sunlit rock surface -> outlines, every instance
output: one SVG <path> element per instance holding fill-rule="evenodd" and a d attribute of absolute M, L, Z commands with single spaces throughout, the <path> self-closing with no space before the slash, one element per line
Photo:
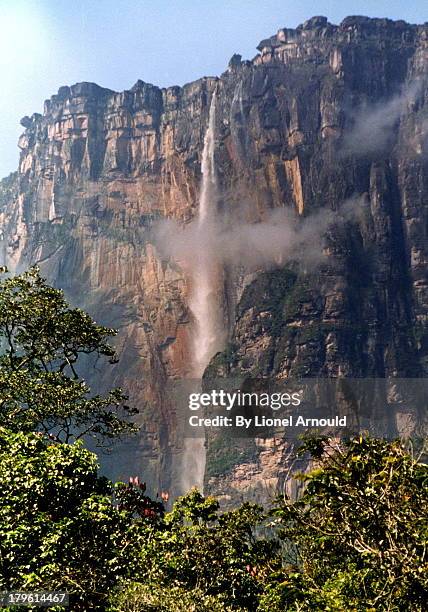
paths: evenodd
<path fill-rule="evenodd" d="M 337 27 L 316 16 L 295 30 L 284 28 L 258 45 L 259 54 L 249 62 L 235 54 L 223 76 L 165 89 L 138 81 L 130 90 L 118 93 L 87 82 L 63 88 L 45 104 L 44 114 L 24 118 L 19 170 L 0 184 L 0 252 L 3 263 L 16 270 L 37 262 L 51 282 L 65 289 L 69 300 L 92 313 L 99 322 L 117 327 L 120 363 L 111 370 L 90 370 L 101 386 L 122 385 L 140 410 L 141 435 L 102 461 L 113 479 L 140 473 L 154 488 L 176 490 L 183 442 L 176 437 L 171 408 L 162 394 L 167 379 L 189 376 L 192 319 L 187 278 L 178 265 L 161 257 L 153 239 L 152 224 L 167 216 L 186 223 L 196 216 L 201 178 L 201 158 L 212 92 L 217 91 L 215 156 L 221 213 L 233 223 L 261 221 L 276 207 L 290 207 L 302 216 L 354 206 L 348 221 L 331 230 L 318 267 L 305 271 L 302 266 L 246 274 L 241 262 L 224 270 L 224 324 L 231 339 L 226 351 L 214 358 L 211 372 L 229 374 L 244 372 L 252 376 L 421 376 L 427 374 L 427 310 L 428 95 L 427 84 L 428 26 L 350 16 Z M 250 452 L 235 454 L 213 469 L 208 451 L 206 488 L 232 501 L 242 497 L 261 498 L 280 485 L 286 469 L 287 444 L 256 441 Z"/>

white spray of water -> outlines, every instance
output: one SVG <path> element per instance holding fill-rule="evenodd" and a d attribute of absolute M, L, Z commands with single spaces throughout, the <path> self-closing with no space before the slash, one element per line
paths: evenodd
<path fill-rule="evenodd" d="M 201 167 L 202 179 L 199 209 L 199 225 L 201 226 L 211 217 L 215 215 L 216 209 L 217 187 L 217 181 L 214 156 L 215 152 L 215 126 L 216 104 L 216 93 L 214 92 L 210 106 L 208 126 L 206 133 L 205 133 Z"/>
<path fill-rule="evenodd" d="M 221 347 L 222 339 L 218 299 L 216 294 L 218 274 L 218 265 L 207 245 L 201 240 L 198 247 L 193 254 L 194 262 L 191 273 L 191 279 L 192 285 L 189 306 L 194 318 L 194 324 L 192 344 L 192 376 L 200 379 L 210 359 Z M 215 129 L 216 95 L 214 92 L 210 106 L 208 125 L 205 135 L 201 166 L 202 176 L 199 210 L 196 231 L 202 238 L 215 220 L 217 209 L 218 189 L 214 155 L 215 151 Z M 195 485 L 202 491 L 204 478 L 206 454 L 204 438 L 187 438 L 184 443 L 181 483 L 184 492 Z"/>
<path fill-rule="evenodd" d="M 204 241 L 200 241 L 198 250 L 194 253 L 195 261 L 192 272 L 192 289 L 189 306 L 193 314 L 195 323 L 194 327 L 192 353 L 193 357 L 192 372 L 197 379 L 202 376 L 204 370 L 218 347 L 219 321 L 216 294 L 216 281 L 218 266 L 211 253 Z M 201 236 L 205 235 L 216 216 L 217 206 L 218 190 L 214 156 L 215 150 L 215 128 L 216 96 L 214 92 L 210 107 L 208 127 L 205 135 L 201 166 L 202 178 L 197 231 Z"/>

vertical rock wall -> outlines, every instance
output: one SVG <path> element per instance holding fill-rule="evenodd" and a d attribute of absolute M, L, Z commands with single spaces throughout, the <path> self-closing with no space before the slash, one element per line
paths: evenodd
<path fill-rule="evenodd" d="M 302 217 L 355 205 L 360 211 L 328 235 L 326 257 L 319 268 L 306 274 L 300 267 L 291 283 L 289 270 L 281 269 L 244 276 L 245 261 L 226 270 L 224 316 L 229 328 L 230 346 L 213 364 L 227 374 L 238 370 L 256 376 L 426 376 L 427 364 L 427 164 L 428 96 L 426 84 L 428 27 L 352 16 L 336 26 L 317 16 L 294 30 L 285 28 L 259 44 L 259 53 L 251 62 L 234 55 L 226 72 L 217 79 L 207 77 L 183 87 L 160 88 L 138 81 L 131 90 L 118 93 L 87 82 L 63 88 L 45 104 L 44 114 L 24 118 L 19 171 L 0 184 L 0 252 L 5 263 L 15 270 L 37 261 L 48 279 L 65 290 L 71 301 L 92 313 L 99 322 L 117 327 L 120 362 L 113 371 L 95 372 L 100 387 L 120 383 L 140 410 L 141 435 L 104 460 L 113 478 L 125 478 L 131 473 L 141 473 L 154 487 L 173 488 L 179 473 L 182 441 L 176 439 L 173 415 L 162 394 L 166 379 L 189 376 L 192 319 L 187 278 L 175 263 L 161 257 L 152 239 L 153 223 L 166 216 L 187 224 L 195 215 L 199 198 L 203 142 L 213 90 L 217 88 L 215 156 L 222 214 L 232 223 L 261 221 L 275 208 L 289 207 Z M 238 456 L 213 470 L 208 464 L 207 483 L 215 493 L 240 490 L 243 495 L 263 495 L 263 480 L 276 487 L 287 450 L 262 443 L 243 462 Z"/>

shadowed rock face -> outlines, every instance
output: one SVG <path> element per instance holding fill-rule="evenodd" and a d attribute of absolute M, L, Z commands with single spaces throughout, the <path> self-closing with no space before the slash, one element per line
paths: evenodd
<path fill-rule="evenodd" d="M 99 322 L 117 327 L 120 364 L 96 376 L 102 386 L 121 384 L 140 408 L 141 436 L 105 459 L 106 469 L 114 479 L 140 472 L 153 486 L 173 489 L 179 473 L 182 441 L 176 439 L 171 410 L 162 394 L 166 379 L 189 375 L 192 317 L 188 307 L 189 282 L 175 262 L 163 260 L 153 243 L 151 227 L 160 218 L 171 217 L 187 224 L 196 214 L 199 194 L 201 158 L 211 98 L 216 89 L 216 166 L 221 195 L 219 209 L 230 223 L 261 221 L 274 208 L 291 207 L 302 217 L 354 208 L 346 221 L 328 231 L 324 257 L 316 269 L 291 271 L 282 268 L 245 275 L 240 261 L 224 270 L 224 322 L 229 331 L 230 346 L 212 362 L 210 371 L 265 376 L 427 376 L 428 91 L 427 86 L 428 26 L 350 16 L 337 27 L 316 16 L 295 30 L 285 28 L 258 45 L 259 54 L 250 62 L 234 56 L 221 78 L 204 78 L 183 87 L 160 88 L 138 81 L 131 90 L 118 93 L 87 82 L 63 88 L 45 104 L 44 114 L 24 118 L 19 171 L 0 184 L 0 254 L 13 270 L 38 261 L 44 274 L 75 303 L 92 313 Z M 274 448 L 259 441 L 248 455 L 225 462 L 224 472 L 207 468 L 206 488 L 219 494 L 260 498 L 280 480 L 287 449 L 286 443 Z"/>

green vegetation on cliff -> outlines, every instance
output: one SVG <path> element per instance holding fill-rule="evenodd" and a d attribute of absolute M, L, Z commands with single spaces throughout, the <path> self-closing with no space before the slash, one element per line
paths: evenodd
<path fill-rule="evenodd" d="M 279 612 L 285 610 L 338 612 L 349 611 L 422 612 L 428 597 L 428 566 L 426 556 L 428 537 L 428 467 L 410 445 L 360 437 L 338 443 L 322 438 L 306 438 L 299 451 L 311 462 L 312 472 L 293 476 L 304 482 L 303 494 L 296 500 L 281 496 L 267 509 L 247 502 L 230 512 L 222 512 L 216 499 L 194 490 L 176 501 L 167 512 L 167 493 L 154 500 L 146 494 L 145 484 L 133 476 L 128 484 L 112 483 L 98 474 L 97 456 L 85 449 L 81 437 L 83 427 L 101 441 L 129 430 L 116 411 L 122 406 L 122 393 L 93 398 L 77 371 L 82 353 L 114 358 L 107 338 L 113 331 L 97 325 L 82 310 L 70 309 L 61 292 L 48 286 L 35 270 L 14 278 L 5 278 L 0 285 L 0 424 L 0 590 L 68 590 L 73 611 L 147 612 L 216 611 Z"/>

